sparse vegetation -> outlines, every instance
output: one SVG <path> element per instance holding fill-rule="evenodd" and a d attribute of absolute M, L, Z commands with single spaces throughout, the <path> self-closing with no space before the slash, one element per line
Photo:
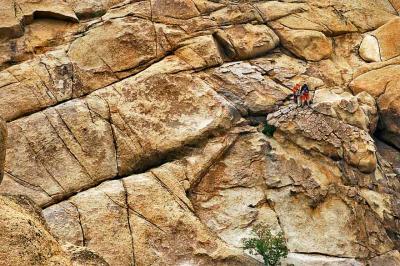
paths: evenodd
<path fill-rule="evenodd" d="M 281 258 L 285 258 L 288 254 L 288 250 L 284 236 L 282 232 L 277 234 L 273 234 L 269 228 L 261 226 L 256 226 L 253 231 L 257 237 L 251 238 L 243 239 L 244 249 L 249 250 L 250 254 L 257 255 L 261 255 L 263 258 L 265 266 L 275 266 L 280 264 L 279 262 Z"/>
<path fill-rule="evenodd" d="M 269 137 L 273 137 L 274 132 L 276 131 L 276 127 L 272 125 L 268 124 L 267 120 L 264 125 L 264 127 L 262 131 L 262 133 Z"/>

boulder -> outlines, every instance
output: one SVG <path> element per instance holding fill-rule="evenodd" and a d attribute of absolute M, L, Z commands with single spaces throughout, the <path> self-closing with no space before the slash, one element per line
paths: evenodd
<path fill-rule="evenodd" d="M 69 0 L 64 1 L 72 8 L 79 19 L 84 19 L 96 17 L 100 16 L 107 12 L 108 9 L 112 6 L 124 2 L 124 0 L 93 0 L 89 1 Z"/>
<path fill-rule="evenodd" d="M 376 37 L 372 35 L 366 35 L 362 41 L 360 45 L 359 52 L 360 56 L 367 62 L 377 62 L 382 61 L 381 56 L 380 50 L 379 43 Z"/>
<path fill-rule="evenodd" d="M 368 251 L 372 247 L 381 254 L 393 248 L 393 243 L 381 227 L 383 209 L 387 214 L 392 213 L 393 205 L 389 205 L 385 194 L 367 190 L 359 192 L 357 183 L 351 188 L 343 185 L 346 174 L 337 163 L 323 155 L 305 151 L 298 146 L 279 138 L 268 138 L 250 128 L 237 129 L 238 136 L 230 147 L 215 162 L 190 193 L 190 199 L 197 215 L 209 229 L 230 245 L 241 247 L 243 238 L 251 237 L 251 230 L 254 225 L 266 226 L 275 232 L 283 231 L 291 254 L 300 253 L 295 255 L 290 255 L 286 261 L 303 265 L 354 265 L 364 265 L 353 258 L 368 258 L 375 253 Z M 377 244 L 368 234 L 375 234 L 380 239 L 385 239 L 390 242 Z M 366 217 L 369 217 L 368 233 L 364 232 Z M 376 181 L 370 180 L 366 184 L 358 183 L 361 187 Z M 365 196 L 368 204 L 359 199 Z M 314 254 L 324 254 L 327 256 L 318 256 Z M 335 219 L 340 214 L 341 220 Z"/>
<path fill-rule="evenodd" d="M 267 26 L 263 25 L 256 25 L 247 24 L 243 25 L 239 25 L 230 27 L 225 29 L 223 33 L 216 32 L 217 40 L 220 40 L 220 44 L 223 48 L 223 50 L 227 50 L 232 52 L 226 52 L 227 56 L 233 59 L 247 59 L 256 57 L 265 54 L 269 51 L 275 48 L 279 43 L 279 39 L 277 35 Z"/>
<path fill-rule="evenodd" d="M 354 96 L 348 92 L 344 92 L 340 94 L 337 94 L 331 90 L 327 89 L 320 89 L 315 92 L 313 99 L 313 109 L 318 112 L 341 120 L 347 124 L 352 125 L 369 132 L 374 133 L 378 120 L 378 115 L 375 101 L 373 97 L 366 92 L 362 92 Z"/>
<path fill-rule="evenodd" d="M 0 260 L 5 265 L 72 265 L 69 257 L 64 251 L 53 235 L 49 231 L 41 214 L 41 210 L 31 201 L 26 197 L 0 195 L 0 228 L 1 232 L 0 241 Z"/>
<path fill-rule="evenodd" d="M 332 41 L 322 33 L 318 31 L 310 30 L 294 30 L 286 28 L 274 28 L 281 41 L 282 45 L 291 52 L 297 56 L 304 59 L 312 61 L 318 61 L 329 58 L 331 56 L 333 47 L 332 46 Z"/>
<path fill-rule="evenodd" d="M 354 126 L 345 123 L 341 120 L 318 112 L 308 108 L 298 108 L 293 104 L 268 115 L 268 123 L 274 126 L 278 129 L 278 134 L 282 134 L 286 138 L 307 150 L 312 150 L 320 152 L 336 160 L 343 159 L 349 164 L 359 169 L 363 172 L 368 173 L 374 172 L 376 168 L 376 149 L 373 140 L 367 132 Z"/>
<path fill-rule="evenodd" d="M 373 61 L 374 62 L 385 61 L 395 57 L 400 56 L 400 34 L 398 30 L 400 26 L 400 18 L 394 18 L 385 24 L 374 31 L 365 36 L 361 44 L 360 49 L 360 54 L 365 60 L 369 62 Z"/>
<path fill-rule="evenodd" d="M 62 20 L 67 20 L 75 22 L 79 21 L 71 7 L 63 1 L 59 0 L 52 1 L 46 0 L 33 1 L 25 0 L 16 0 L 15 3 L 17 9 L 16 14 L 22 21 L 22 23 L 28 24 L 33 22 L 34 19 L 39 18 L 50 18 Z"/>
<path fill-rule="evenodd" d="M 218 93 L 231 102 L 242 115 L 262 115 L 272 111 L 275 109 L 278 102 L 282 102 L 288 96 L 290 92 L 287 88 L 277 83 L 264 75 L 262 70 L 256 66 L 246 62 L 234 62 L 232 63 L 227 63 L 219 67 L 212 69 L 200 74 L 200 77 L 213 86 Z"/>
<path fill-rule="evenodd" d="M 66 253 L 70 255 L 72 266 L 109 266 L 109 264 L 101 257 L 96 253 L 87 248 L 88 247 L 76 246 L 69 243 L 66 244 L 62 246 Z"/>
<path fill-rule="evenodd" d="M 394 64 L 380 67 L 380 65 L 375 69 L 365 70 L 360 71 L 359 75 L 350 83 L 350 87 L 354 93 L 358 93 L 364 91 L 375 97 L 379 111 L 380 118 L 380 123 L 378 127 L 378 134 L 384 139 L 397 147 L 400 147 L 399 135 L 400 129 L 400 121 L 399 123 L 400 109 L 399 100 L 400 94 L 398 90 L 400 82 L 400 65 Z"/>
<path fill-rule="evenodd" d="M 23 34 L 23 29 L 18 18 L 16 16 L 14 6 L 14 0 L 3 0 L 0 9 L 0 40 L 5 39 L 13 38 L 22 36 Z"/>

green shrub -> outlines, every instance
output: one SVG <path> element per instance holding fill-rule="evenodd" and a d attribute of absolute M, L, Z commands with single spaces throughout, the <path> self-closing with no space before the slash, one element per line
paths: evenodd
<path fill-rule="evenodd" d="M 260 226 L 256 226 L 253 231 L 257 237 L 253 238 L 243 239 L 244 249 L 249 250 L 250 254 L 257 255 L 257 254 L 262 256 L 264 261 L 264 266 L 273 266 L 278 265 L 280 259 L 287 257 L 288 251 L 283 233 L 281 232 L 275 235 L 271 233 L 271 232 L 268 228 Z"/>
<path fill-rule="evenodd" d="M 276 131 L 276 127 L 272 125 L 268 124 L 268 122 L 265 122 L 264 127 L 262 131 L 265 135 L 269 137 L 273 137 L 274 132 Z"/>

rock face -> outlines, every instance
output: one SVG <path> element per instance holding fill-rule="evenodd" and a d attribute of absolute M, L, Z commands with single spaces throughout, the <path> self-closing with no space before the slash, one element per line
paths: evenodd
<path fill-rule="evenodd" d="M 250 255 L 242 249 L 242 239 L 250 236 L 255 225 L 269 226 L 274 232 L 283 231 L 289 250 L 289 256 L 282 261 L 283 265 L 398 265 L 400 244 L 400 181 L 400 125 L 399 88 L 400 84 L 399 5 L 397 0 L 316 1 L 250 1 L 164 0 L 127 1 L 117 0 L 86 1 L 68 0 L 5 0 L 0 5 L 0 116 L 7 122 L 0 125 L 0 169 L 1 193 L 24 196 L 0 196 L 0 226 L 6 234 L 1 234 L 0 260 L 12 264 L 71 265 L 261 265 L 260 257 Z M 292 102 L 290 89 L 297 83 L 309 85 L 313 99 L 311 106 L 299 107 Z M 262 134 L 263 127 L 275 129 L 272 137 Z M 43 217 L 37 212 L 27 197 L 43 209 Z"/>
<path fill-rule="evenodd" d="M 0 210 L 0 227 L 2 233 L 0 239 L 0 257 L 3 264 L 6 265 L 71 265 L 70 259 L 64 252 L 59 244 L 54 237 L 48 230 L 39 209 L 28 199 L 24 197 L 9 197 L 1 195 L 0 198 L 1 205 Z"/>
<path fill-rule="evenodd" d="M 109 266 L 104 259 L 92 251 L 86 248 L 74 246 L 68 243 L 62 247 L 55 237 L 49 230 L 48 226 L 42 215 L 41 209 L 27 197 L 23 196 L 0 195 L 0 215 L 0 227 L 2 234 L 0 238 L 0 256 L 1 260 L 4 265 L 69 265 L 73 266 L 88 265 L 96 265 Z"/>
<path fill-rule="evenodd" d="M 366 35 L 363 40 L 360 47 L 360 54 L 362 58 L 369 62 L 373 61 L 374 62 L 385 61 L 395 57 L 400 56 L 400 34 L 398 30 L 400 23 L 400 18 L 395 18 L 390 21 L 377 29 L 370 34 Z"/>
<path fill-rule="evenodd" d="M 0 184 L 1 184 L 4 174 L 4 168 L 6 152 L 7 137 L 8 133 L 7 130 L 7 126 L 5 122 L 0 117 Z"/>
<path fill-rule="evenodd" d="M 396 58 L 386 61 L 388 63 L 376 63 L 360 68 L 355 74 L 354 80 L 350 83 L 350 87 L 355 94 L 363 91 L 367 92 L 375 98 L 376 100 L 380 115 L 379 135 L 384 139 L 397 147 L 400 147 L 400 141 L 399 137 L 400 131 L 400 120 L 398 119 L 400 115 L 400 105 L 398 100 L 400 96 L 398 89 L 400 82 L 399 76 L 400 72 L 399 58 Z"/>

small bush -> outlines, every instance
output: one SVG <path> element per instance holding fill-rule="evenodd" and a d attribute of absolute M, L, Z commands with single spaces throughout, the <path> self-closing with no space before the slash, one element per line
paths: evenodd
<path fill-rule="evenodd" d="M 253 230 L 257 237 L 253 238 L 243 239 L 244 249 L 249 250 L 250 254 L 257 255 L 257 254 L 262 256 L 264 261 L 264 266 L 273 266 L 278 265 L 280 259 L 286 257 L 288 253 L 288 248 L 287 248 L 283 233 L 281 232 L 275 235 L 271 233 L 271 232 L 268 228 L 260 226 L 256 226 Z"/>
<path fill-rule="evenodd" d="M 268 124 L 268 122 L 265 122 L 264 127 L 262 131 L 265 135 L 269 137 L 273 137 L 274 132 L 276 131 L 276 127 L 272 125 Z"/>

